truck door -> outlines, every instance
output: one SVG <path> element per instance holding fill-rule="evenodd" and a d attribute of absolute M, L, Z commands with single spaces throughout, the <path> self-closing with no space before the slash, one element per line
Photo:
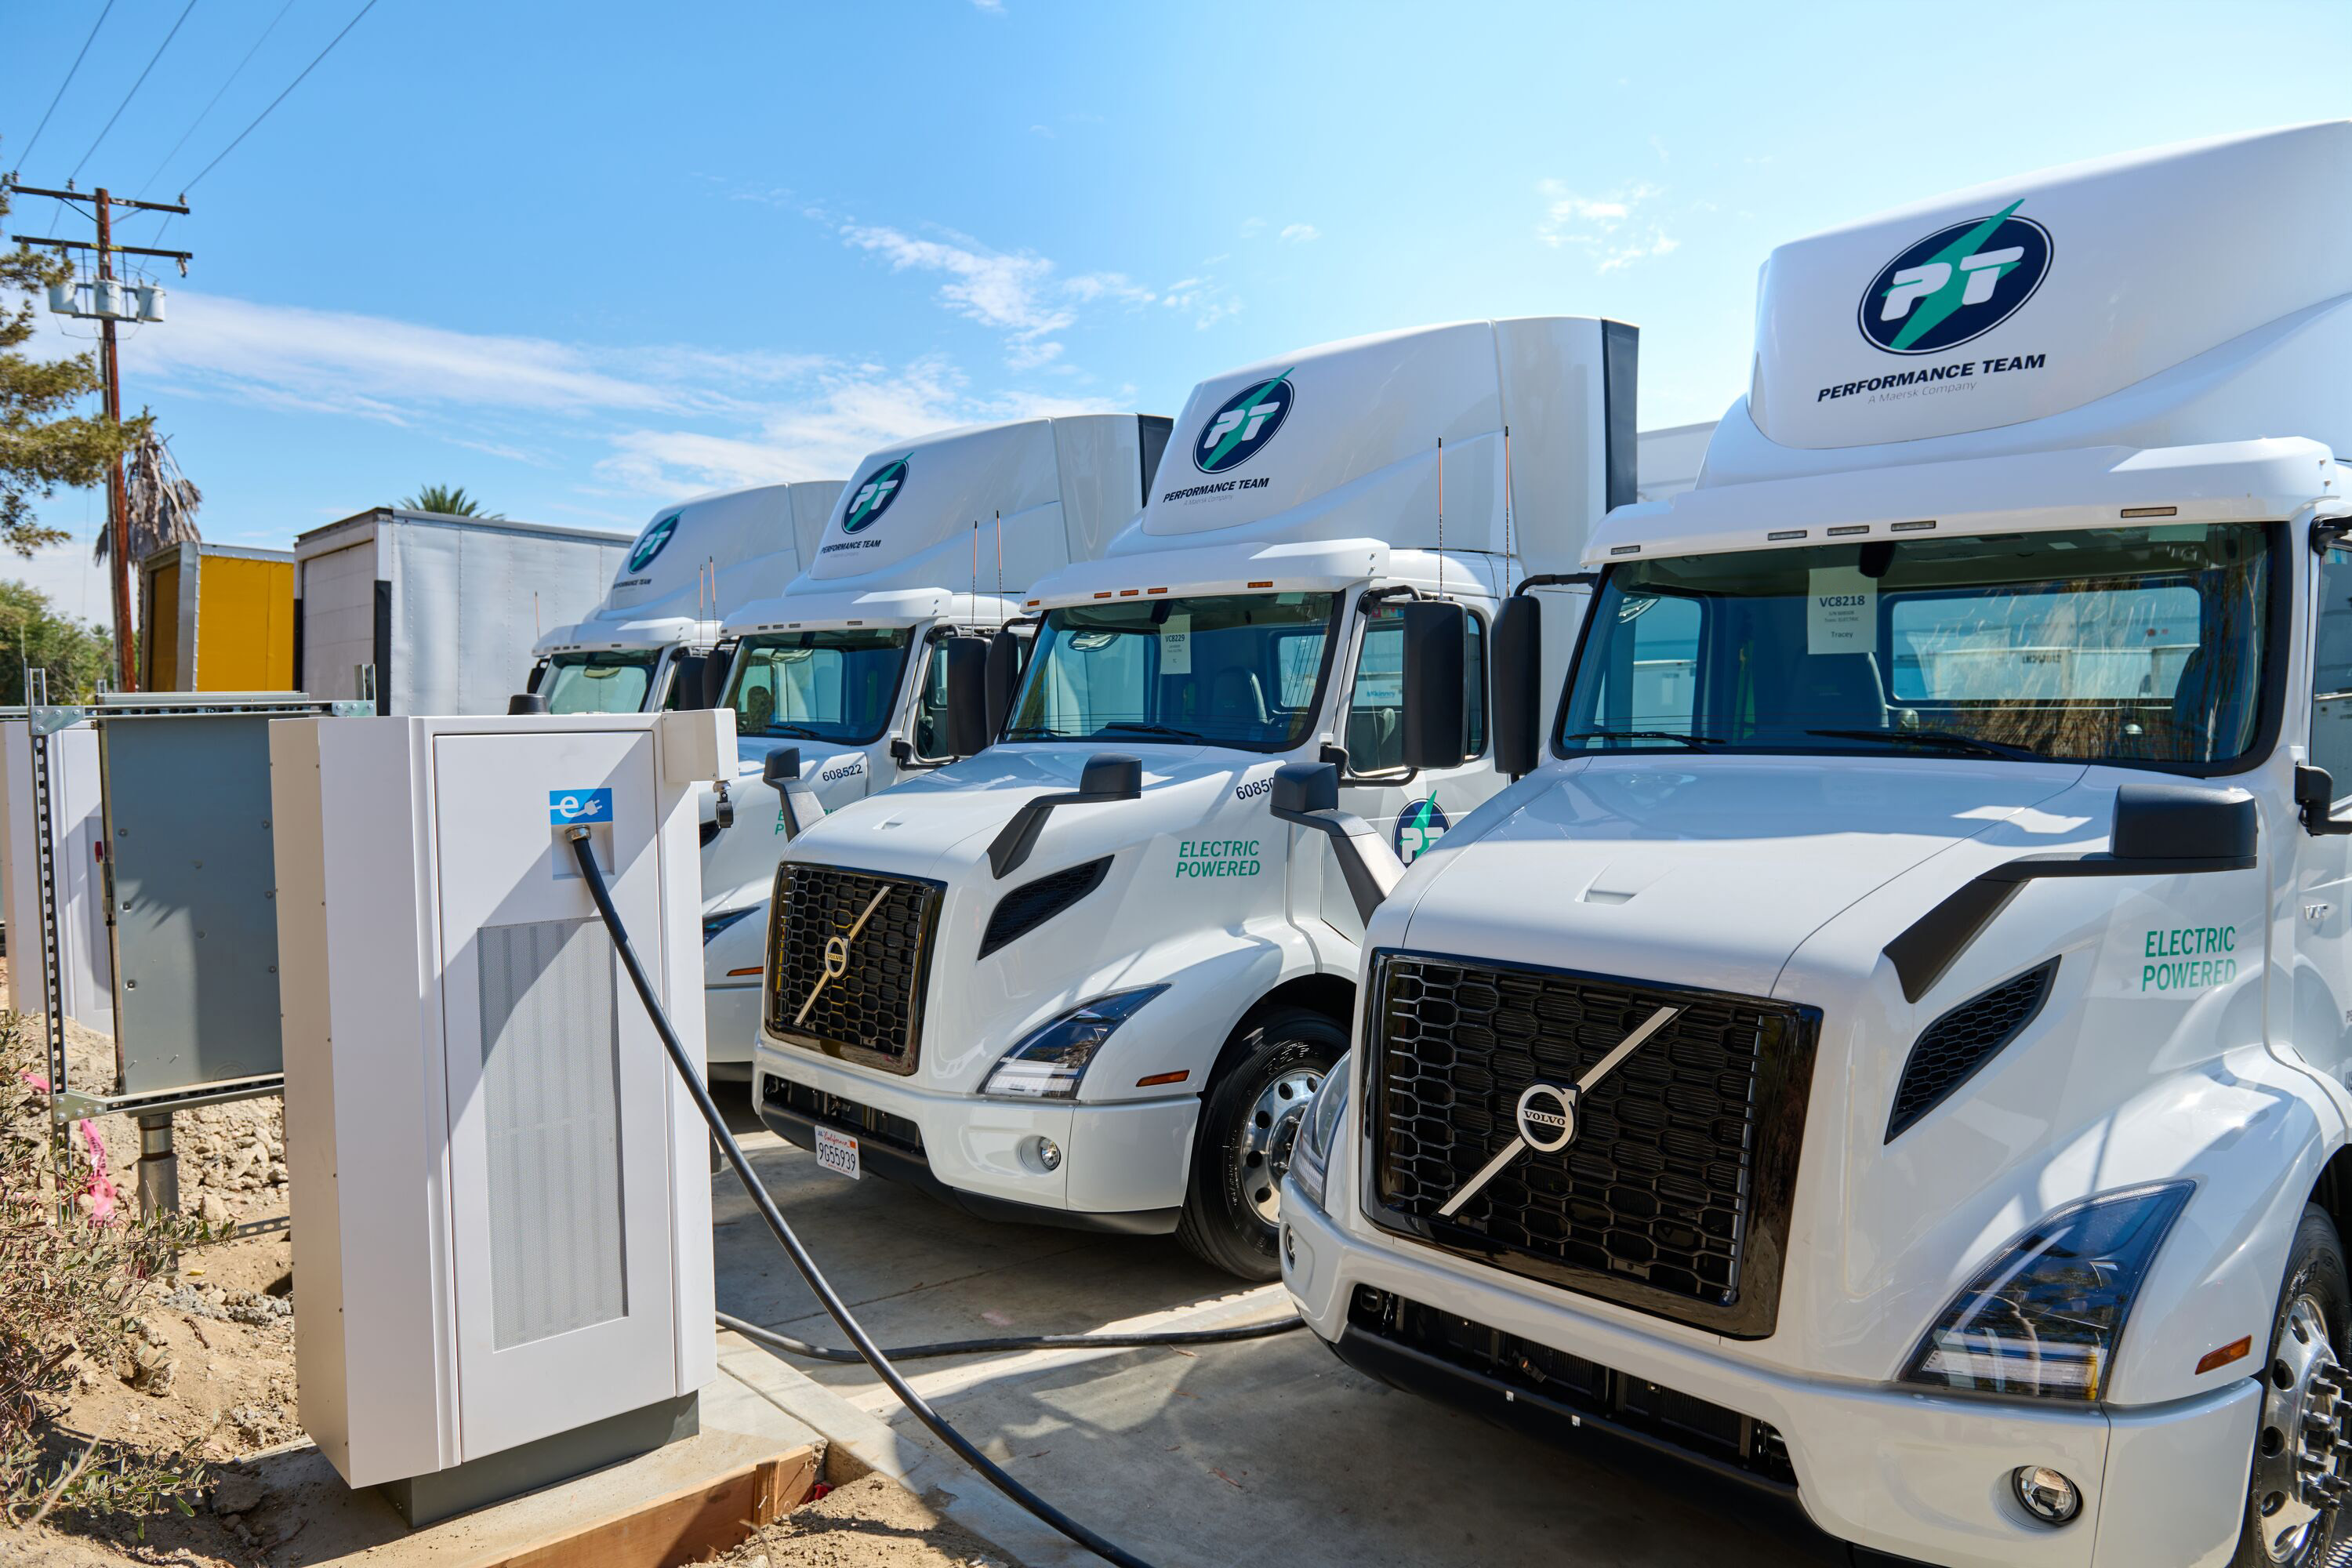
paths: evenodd
<path fill-rule="evenodd" d="M 2298 830 L 2280 837 L 2292 859 L 2290 910 L 2294 931 L 2292 1044 L 2309 1062 L 2352 1089 L 2352 836 L 2311 834 Z M 2330 548 L 2319 560 L 2313 574 L 2311 696 L 2307 752 L 2311 764 L 2326 770 L 2333 779 L 2335 817 L 2352 816 L 2352 551 Z"/>
<path fill-rule="evenodd" d="M 1392 602 L 1379 605 L 1361 624 L 1339 713 L 1339 743 L 1348 755 L 1342 773 L 1341 808 L 1376 826 L 1407 865 L 1440 840 L 1454 823 L 1500 789 L 1503 782 L 1491 764 L 1486 712 L 1487 616 L 1480 608 L 1468 607 L 1465 617 L 1465 684 L 1469 734 L 1462 766 L 1436 772 L 1407 770 L 1403 765 L 1402 605 Z M 1342 883 L 1326 878 L 1325 919 L 1349 936 L 1360 935 L 1361 924 Z"/>

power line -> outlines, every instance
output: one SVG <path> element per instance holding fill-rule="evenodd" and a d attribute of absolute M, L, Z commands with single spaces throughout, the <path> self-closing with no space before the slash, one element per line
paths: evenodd
<path fill-rule="evenodd" d="M 26 147 L 23 156 L 28 157 L 81 64 L 111 8 L 113 0 L 108 0 L 56 94 Z"/>
<path fill-rule="evenodd" d="M 142 184 L 142 190 L 153 188 L 155 181 L 205 119 L 237 79 L 292 6 L 294 0 L 286 0 L 286 4 L 271 21 L 200 113 Z"/>
<path fill-rule="evenodd" d="M 191 190 L 257 128 L 372 9 L 377 0 L 367 0 L 362 8 L 278 97 L 218 154 L 183 187 L 183 193 Z"/>
<path fill-rule="evenodd" d="M 194 9 L 196 0 L 188 0 L 188 4 L 119 106 L 85 154 L 70 173 L 69 178 L 77 177 L 119 120 Z"/>

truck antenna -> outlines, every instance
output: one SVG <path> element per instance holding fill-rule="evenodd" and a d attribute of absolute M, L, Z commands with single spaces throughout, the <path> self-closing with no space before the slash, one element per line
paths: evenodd
<path fill-rule="evenodd" d="M 1444 443 L 1441 436 L 1436 444 L 1437 486 L 1437 517 L 1436 538 L 1437 558 L 1437 594 L 1442 598 L 1444 595 L 1444 491 L 1443 463 Z"/>
<path fill-rule="evenodd" d="M 979 522 L 975 517 L 972 532 L 971 618 L 977 622 L 977 584 Z"/>
<path fill-rule="evenodd" d="M 994 511 L 996 556 L 996 595 L 1000 603 L 1000 633 L 1003 628 L 1003 560 L 1001 508 Z"/>

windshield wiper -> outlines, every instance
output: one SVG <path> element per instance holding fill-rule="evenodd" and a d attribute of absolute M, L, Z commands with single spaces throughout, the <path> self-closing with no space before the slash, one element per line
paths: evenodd
<path fill-rule="evenodd" d="M 1649 739 L 1675 742 L 1688 749 L 1696 749 L 1727 743 L 1719 738 L 1704 735 L 1645 730 L 1591 730 L 1571 733 L 1563 737 L 1563 741 L 1595 739 L 1614 740 Z"/>
<path fill-rule="evenodd" d="M 1987 757 L 2039 762 L 2050 760 L 2031 749 L 1987 740 L 1955 731 L 1932 730 L 1811 729 L 1805 733 L 1818 737 L 1885 742 L 1891 744 L 1915 743 Z"/>
<path fill-rule="evenodd" d="M 1153 722 L 1143 721 L 1110 721 L 1100 726 L 1097 733 L 1119 731 L 1162 735 L 1192 742 L 1200 742 L 1205 739 L 1194 732 Z"/>
<path fill-rule="evenodd" d="M 803 726 L 771 721 L 765 729 L 758 733 L 761 735 L 781 735 L 813 740 L 824 740 L 828 738 L 820 732 Z"/>

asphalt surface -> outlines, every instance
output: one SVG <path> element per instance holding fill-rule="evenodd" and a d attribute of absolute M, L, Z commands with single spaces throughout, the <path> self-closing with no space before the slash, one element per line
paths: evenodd
<path fill-rule="evenodd" d="M 1613 1447 L 1572 1451 L 1549 1447 L 1359 1376 L 1303 1330 L 1272 1339 L 1195 1349 L 1033 1352 L 908 1363 L 917 1388 L 995 1459 L 1056 1504 L 1157 1564 L 1674 1565 L 1733 1563 L 1766 1567 L 1822 1561 L 1820 1538 L 1763 1512 L 1737 1487 Z M 761 1178 L 866 1328 L 886 1345 L 998 1335 L 1213 1325 L 1278 1316 L 1289 1308 L 1278 1284 L 1245 1292 L 1167 1239 L 1120 1238 L 986 1222 L 874 1176 L 852 1183 L 764 1132 L 742 1139 Z M 821 1344 L 844 1343 L 730 1175 L 714 1186 L 720 1310 Z M 793 1363 L 848 1401 L 907 1431 L 918 1427 L 866 1368 Z M 753 1126 L 740 1089 L 728 1097 L 731 1121 Z"/>

